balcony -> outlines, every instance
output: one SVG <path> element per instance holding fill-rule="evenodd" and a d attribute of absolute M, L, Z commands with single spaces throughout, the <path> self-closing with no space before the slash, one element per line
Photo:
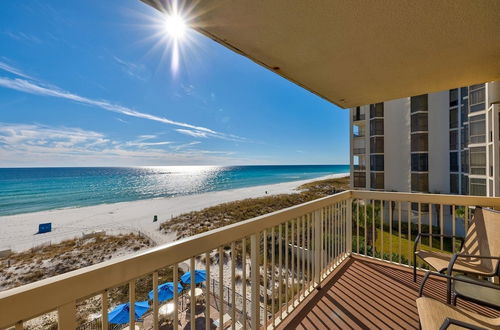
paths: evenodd
<path fill-rule="evenodd" d="M 200 293 L 196 303 L 188 301 L 197 293 L 195 286 L 187 287 L 170 301 L 173 311 L 167 320 L 157 312 L 161 307 L 157 298 L 153 299 L 150 309 L 140 320 L 140 326 L 145 329 L 182 328 L 267 328 L 419 328 L 415 303 L 417 284 L 413 283 L 411 273 L 413 240 L 418 233 L 449 233 L 460 237 L 466 232 L 475 206 L 500 208 L 500 199 L 484 197 L 357 191 L 346 191 L 337 194 L 204 233 L 129 256 L 122 257 L 0 293 L 0 328 L 21 329 L 40 316 L 52 317 L 60 329 L 110 329 L 106 313 L 119 303 L 113 293 L 117 290 L 125 294 L 132 307 L 137 300 L 147 300 L 145 293 L 152 289 L 156 298 L 158 284 L 167 280 L 179 284 L 180 264 L 187 263 L 190 269 L 205 269 L 208 277 L 198 289 Z M 452 252 L 459 248 L 457 241 L 442 238 L 420 242 L 428 248 Z M 445 282 L 435 280 L 429 284 L 426 294 L 444 301 Z M 490 316 L 500 316 L 500 312 L 459 300 L 459 305 Z M 82 308 L 90 303 L 100 311 L 94 321 L 81 318 Z M 138 325 L 131 316 L 130 329 Z M 134 315 L 134 308 L 130 308 L 130 315 Z"/>
<path fill-rule="evenodd" d="M 353 148 L 353 153 L 354 155 L 365 154 L 366 150 L 365 152 L 365 148 Z"/>
<path fill-rule="evenodd" d="M 365 114 L 357 114 L 353 116 L 353 121 L 361 121 L 365 120 Z"/>

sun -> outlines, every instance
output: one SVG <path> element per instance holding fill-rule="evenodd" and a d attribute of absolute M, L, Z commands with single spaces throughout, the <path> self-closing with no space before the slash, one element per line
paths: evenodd
<path fill-rule="evenodd" d="M 178 14 L 173 14 L 166 16 L 166 18 L 164 24 L 164 28 L 165 30 L 173 39 L 178 40 L 183 38 L 186 32 L 187 26 L 184 18 Z"/>

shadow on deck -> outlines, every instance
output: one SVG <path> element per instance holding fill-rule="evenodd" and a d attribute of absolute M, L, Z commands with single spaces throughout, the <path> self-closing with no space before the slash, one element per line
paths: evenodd
<path fill-rule="evenodd" d="M 420 273 L 416 283 L 413 282 L 411 268 L 396 265 L 356 256 L 350 258 L 323 282 L 323 287 L 299 305 L 279 328 L 292 329 L 375 329 L 400 328 L 407 329 L 419 327 L 418 316 L 415 300 L 416 300 L 423 273 Z M 439 279 L 432 279 L 425 285 L 424 295 L 446 302 L 446 282 Z M 489 316 L 500 316 L 500 312 L 468 302 L 460 301 L 456 305 Z"/>

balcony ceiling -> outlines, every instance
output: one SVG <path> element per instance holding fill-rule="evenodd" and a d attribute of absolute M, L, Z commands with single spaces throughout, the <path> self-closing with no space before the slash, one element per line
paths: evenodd
<path fill-rule="evenodd" d="M 191 8 L 190 18 L 193 27 L 206 36 L 314 93 L 344 108 L 500 79 L 500 0 L 376 0 L 316 0 L 312 1 L 290 0 L 180 0 L 180 7 Z M 160 10 L 164 10 L 160 0 L 141 0 Z"/>

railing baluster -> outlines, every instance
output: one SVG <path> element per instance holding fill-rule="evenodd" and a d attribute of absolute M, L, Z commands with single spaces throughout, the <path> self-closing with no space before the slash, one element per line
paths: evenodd
<path fill-rule="evenodd" d="M 235 265 L 236 261 L 235 250 L 235 242 L 231 242 L 230 249 L 231 247 L 231 288 L 232 292 L 231 297 L 231 308 L 232 306 L 231 312 L 232 310 L 231 317 L 232 329 L 235 330 L 236 306 L 235 285 Z"/>
<path fill-rule="evenodd" d="M 429 245 L 432 250 L 433 242 L 432 234 L 433 232 L 433 220 L 432 213 L 433 213 L 432 209 L 432 205 L 433 204 L 429 203 L 429 211 L 428 209 L 429 215 L 429 231 L 430 235 L 429 240 Z"/>
<path fill-rule="evenodd" d="M 347 217 L 346 221 L 347 233 L 347 251 L 351 256 L 352 252 L 352 209 L 353 201 L 351 197 L 346 203 L 347 203 Z"/>
<path fill-rule="evenodd" d="M 268 276 L 268 252 L 267 241 L 268 239 L 267 230 L 263 230 L 263 247 L 264 251 L 263 266 L 264 274 L 263 278 L 264 296 L 264 328 L 267 328 L 268 314 L 268 284 L 267 280 Z"/>
<path fill-rule="evenodd" d="M 280 314 L 279 315 L 280 319 L 280 323 L 282 319 L 282 269 L 283 265 L 282 261 L 282 225 L 279 226 L 278 241 L 278 260 L 279 265 L 278 272 L 278 301 L 279 301 L 278 305 Z"/>
<path fill-rule="evenodd" d="M 129 325 L 130 323 L 130 329 L 135 329 L 135 289 L 136 285 L 135 280 L 133 280 L 129 282 L 129 316 L 130 320 Z"/>
<path fill-rule="evenodd" d="M 190 324 L 191 330 L 195 330 L 195 299 L 196 299 L 195 294 L 195 261 L 194 257 L 191 257 L 190 260 Z"/>
<path fill-rule="evenodd" d="M 289 278 L 289 272 L 288 255 L 289 243 L 288 239 L 289 233 L 288 226 L 289 228 L 289 222 L 285 222 L 285 248 L 284 252 L 285 270 L 284 281 L 285 279 L 285 308 L 288 312 L 288 298 Z"/>
<path fill-rule="evenodd" d="M 301 216 L 301 222 L 302 242 L 301 250 L 302 258 L 302 293 L 303 291 L 302 296 L 305 297 L 306 282 L 305 279 L 305 256 L 306 242 L 305 240 L 306 226 L 305 222 L 306 220 L 305 216 Z"/>
<path fill-rule="evenodd" d="M 359 216 L 360 200 L 358 199 L 356 199 L 356 241 L 356 247 L 357 251 L 356 251 L 359 255 L 359 220 L 360 220 Z"/>
<path fill-rule="evenodd" d="M 260 249 L 260 234 L 258 233 L 250 236 L 251 250 L 251 283 L 252 295 L 251 323 L 251 329 L 260 329 L 260 283 L 259 279 L 260 271 L 259 263 Z"/>
<path fill-rule="evenodd" d="M 444 232 L 444 215 L 443 217 L 444 211 L 443 212 L 444 205 L 442 204 L 440 204 L 440 215 L 439 213 L 440 220 L 439 218 L 440 224 L 440 250 L 443 250 L 444 246 L 444 236 L 443 238 Z"/>
<path fill-rule="evenodd" d="M 295 300 L 300 301 L 301 284 L 301 267 L 301 254 L 300 243 L 301 231 L 300 233 L 301 227 L 300 225 L 301 217 L 296 218 L 296 227 L 297 225 L 296 234 L 296 243 L 295 247 L 296 263 L 296 280 L 298 288 L 297 289 L 297 296 L 294 300 L 294 302 L 293 306 L 295 307 L 295 302 L 297 301 Z"/>
<path fill-rule="evenodd" d="M 408 234 L 408 238 L 407 236 L 408 245 L 407 243 L 408 249 L 408 256 L 407 261 L 409 266 L 411 264 L 410 260 L 412 259 L 412 244 L 409 243 L 412 242 L 411 235 L 412 218 L 411 215 L 411 202 L 408 202 L 407 205 L 407 216 Z"/>
<path fill-rule="evenodd" d="M 247 247 L 246 238 L 242 238 L 242 247 L 243 269 L 243 273 L 242 271 L 243 279 L 243 284 L 242 288 L 243 302 L 242 306 L 243 314 L 243 319 L 244 323 L 243 325 L 243 329 L 247 329 L 247 270 L 246 272 L 247 264 Z"/>
<path fill-rule="evenodd" d="M 421 204 L 419 201 L 418 206 L 418 234 L 422 233 L 421 224 Z M 419 249 L 421 249 L 421 243 L 422 245 L 421 241 L 422 241 L 420 238 L 418 245 L 419 243 Z"/>
<path fill-rule="evenodd" d="M 364 255 L 368 256 L 367 247 L 367 209 L 368 201 L 365 198 L 364 203 Z"/>
<path fill-rule="evenodd" d="M 294 296 L 295 290 L 294 292 L 295 276 L 295 260 L 293 250 L 294 252 L 294 244 L 295 228 L 294 230 L 295 224 L 295 219 L 292 219 L 291 224 L 291 247 L 290 251 L 291 255 L 291 298 L 292 307 L 294 306 L 293 304 Z M 288 312 L 288 307 L 287 310 Z"/>
<path fill-rule="evenodd" d="M 154 271 L 156 272 L 153 272 L 153 328 L 154 330 L 158 330 L 158 321 L 159 323 L 158 314 L 158 272 Z M 103 326 L 104 329 L 108 329 L 106 328 Z"/>
<path fill-rule="evenodd" d="M 380 247 L 381 255 L 381 259 L 384 260 L 385 260 L 384 255 L 384 233 L 385 235 L 384 226 L 384 221 L 385 223 L 384 214 L 384 201 L 382 200 L 380 200 L 380 231 L 381 249 Z"/>
<path fill-rule="evenodd" d="M 178 289 L 177 291 L 178 285 L 178 265 L 176 262 L 173 266 L 173 273 L 174 293 L 174 322 L 173 324 L 174 330 L 178 330 L 178 320 L 179 322 L 178 313 L 179 310 L 178 305 Z"/>
<path fill-rule="evenodd" d="M 375 206 L 375 201 L 373 198 L 372 203 L 372 257 L 376 258 L 376 253 L 375 234 L 375 216 L 376 210 L 375 211 L 376 204 Z"/>
<path fill-rule="evenodd" d="M 402 254 L 401 233 L 402 235 L 401 228 L 401 222 L 402 212 L 401 205 L 401 201 L 398 201 L 398 251 L 399 257 L 398 255 L 399 262 L 400 264 L 402 260 L 401 252 Z"/>
<path fill-rule="evenodd" d="M 205 258 L 206 264 L 205 262 L 206 277 L 205 296 L 205 328 L 206 330 L 210 330 L 211 328 L 210 310 L 211 310 L 210 298 L 210 294 L 211 276 L 210 271 L 211 257 L 210 252 L 206 252 L 205 254 Z"/>
<path fill-rule="evenodd" d="M 272 299 L 271 303 L 272 317 L 272 321 L 273 329 L 275 326 L 275 317 L 276 313 L 275 308 L 275 227 L 272 227 L 271 232 L 271 272 L 272 270 L 271 277 L 271 291 Z"/>
<path fill-rule="evenodd" d="M 102 328 L 107 330 L 108 328 L 108 313 L 109 307 L 108 290 L 103 290 L 105 291 L 101 293 L 101 302 L 102 300 L 101 307 L 101 318 Z"/>
<path fill-rule="evenodd" d="M 466 204 L 464 207 L 464 238 L 468 230 L 469 208 Z"/>
<path fill-rule="evenodd" d="M 77 324 L 76 323 L 76 305 L 75 301 L 73 301 L 61 306 L 57 309 L 58 319 L 58 329 L 75 329 Z"/>
<path fill-rule="evenodd" d="M 223 298 L 224 291 L 223 293 L 224 285 L 223 279 L 224 265 L 224 255 L 223 248 L 221 245 L 218 250 L 219 256 L 219 323 L 219 328 L 223 330 L 224 318 L 224 296 Z M 244 295 L 243 299 L 244 303 L 246 298 Z M 243 289 L 245 286 L 245 282 L 243 282 Z M 245 267 L 245 262 L 243 265 L 243 270 Z"/>
<path fill-rule="evenodd" d="M 314 214 L 314 276 L 315 286 L 319 288 L 320 286 L 320 273 L 321 251 L 321 211 L 315 211 Z"/>
<path fill-rule="evenodd" d="M 456 214 L 455 205 L 451 205 L 452 209 L 452 253 L 455 253 L 455 246 L 456 242 L 455 238 L 456 232 Z"/>
<path fill-rule="evenodd" d="M 392 259 L 393 251 L 393 241 L 392 237 L 393 221 L 393 205 L 395 205 L 395 202 L 391 201 L 388 202 L 390 202 L 389 213 L 389 238 L 390 236 L 389 245 L 389 259 L 392 263 L 393 261 L 393 257 Z"/>

